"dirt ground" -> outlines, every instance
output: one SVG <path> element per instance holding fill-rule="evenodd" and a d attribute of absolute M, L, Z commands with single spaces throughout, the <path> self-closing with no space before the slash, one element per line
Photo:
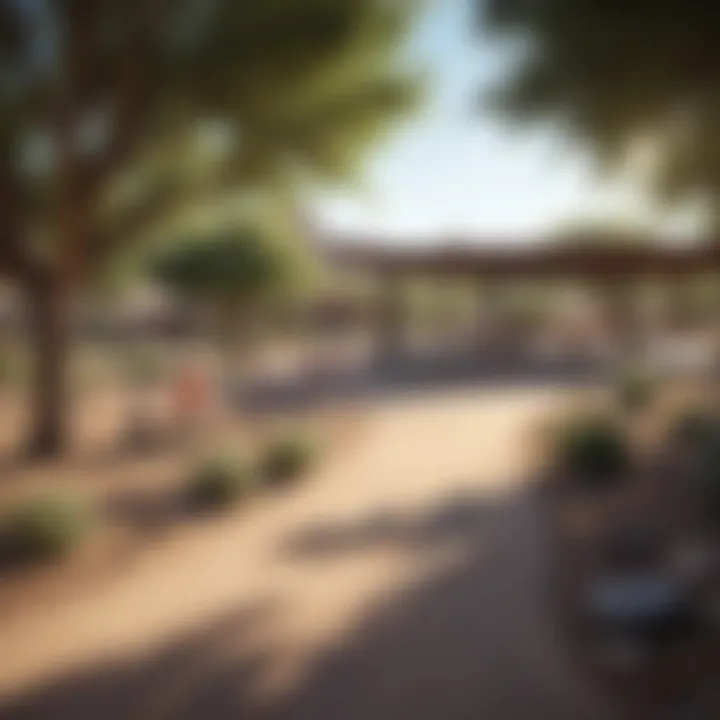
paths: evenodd
<path fill-rule="evenodd" d="M 530 433 L 536 422 L 565 399 L 561 390 L 489 388 L 381 401 L 365 408 L 354 439 L 329 451 L 318 469 L 301 487 L 261 497 L 223 517 L 174 525 L 108 576 L 24 609 L 14 606 L 0 616 L 0 718 L 137 720 L 174 718 L 281 718 L 291 720 L 580 720 L 609 720 L 618 716 L 574 668 L 552 608 L 549 541 L 540 504 L 528 476 L 532 459 Z"/>

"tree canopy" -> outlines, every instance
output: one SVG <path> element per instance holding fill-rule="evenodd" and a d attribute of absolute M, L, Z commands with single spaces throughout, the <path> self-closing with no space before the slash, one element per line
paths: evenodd
<path fill-rule="evenodd" d="M 207 235 L 193 236 L 172 245 L 159 254 L 152 264 L 152 275 L 173 291 L 183 296 L 203 301 L 208 301 L 228 307 L 254 306 L 287 289 L 296 278 L 299 266 L 297 254 L 291 248 L 250 226 L 231 227 L 218 228 Z"/>
<path fill-rule="evenodd" d="M 62 448 L 67 404 L 65 397 L 70 294 L 121 248 L 144 239 L 147 229 L 190 203 L 213 201 L 225 194 L 279 182 L 347 178 L 364 150 L 416 99 L 417 81 L 396 59 L 413 16 L 414 0 L 3 0 L 0 11 L 0 274 L 20 283 L 27 297 L 36 361 L 32 451 L 51 455 Z"/>
<path fill-rule="evenodd" d="M 49 263 L 76 278 L 96 259 L 136 235 L 151 220 L 202 192 L 215 194 L 282 172 L 336 177 L 350 170 L 357 155 L 388 121 L 407 108 L 415 89 L 414 81 L 392 61 L 410 18 L 409 3 L 374 0 L 265 0 L 256 3 L 231 0 L 6 0 L 0 9 L 4 38 L 0 60 L 0 207 L 4 219 L 0 269 L 12 275 Z"/>
<path fill-rule="evenodd" d="M 265 330 L 272 315 L 270 311 L 287 302 L 300 285 L 304 268 L 302 255 L 297 246 L 293 246 L 259 227 L 247 224 L 218 226 L 211 230 L 195 234 L 171 244 L 158 253 L 151 265 L 151 276 L 180 298 L 192 301 L 196 306 L 209 312 L 210 332 L 233 363 L 240 339 L 247 343 L 257 331 Z"/>
<path fill-rule="evenodd" d="M 675 199 L 698 193 L 711 200 L 720 217 L 720 145 L 715 134 L 720 113 L 720 5 L 702 0 L 626 0 L 620 3 L 603 0 L 477 0 L 486 27 L 503 38 L 517 41 L 517 60 L 497 88 L 501 107 L 515 118 L 533 122 L 547 120 L 589 145 L 603 163 L 621 164 L 638 142 L 649 142 L 655 156 L 652 178 L 661 197 Z"/>

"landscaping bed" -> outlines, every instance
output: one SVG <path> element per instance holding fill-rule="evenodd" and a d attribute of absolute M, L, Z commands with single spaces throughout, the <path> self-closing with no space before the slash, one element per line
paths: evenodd
<path fill-rule="evenodd" d="M 560 422 L 549 440 L 548 496 L 556 550 L 555 577 L 559 610 L 577 660 L 592 676 L 615 689 L 632 718 L 720 718 L 720 695 L 717 680 L 720 664 L 720 410 L 707 386 L 680 389 L 665 382 L 655 398 L 640 410 L 618 402 L 618 394 L 610 400 L 593 398 Z"/>
<path fill-rule="evenodd" d="M 193 533 L 208 523 L 239 521 L 261 497 L 270 502 L 282 501 L 285 486 L 293 482 L 311 480 L 317 459 L 305 446 L 307 432 L 323 457 L 352 443 L 361 420 L 357 410 L 340 408 L 330 411 L 274 416 L 226 418 L 190 445 L 172 440 L 148 453 L 127 452 L 124 448 L 98 441 L 95 432 L 73 456 L 50 465 L 35 465 L 7 459 L 8 467 L 0 487 L 0 617 L 31 616 L 36 609 L 97 588 L 133 567 L 143 555 L 159 544 Z M 247 481 L 247 492 L 242 491 L 242 478 L 225 480 L 211 469 L 225 461 L 248 464 L 247 472 L 258 477 Z M 85 406 L 98 427 L 105 423 L 96 403 Z M 266 478 L 266 466 L 273 464 L 276 475 Z M 114 422 L 114 411 L 111 407 L 108 423 Z"/>

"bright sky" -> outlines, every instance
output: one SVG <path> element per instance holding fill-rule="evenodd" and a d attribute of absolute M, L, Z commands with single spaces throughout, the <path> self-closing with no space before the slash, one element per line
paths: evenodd
<path fill-rule="evenodd" d="M 515 130 L 478 105 L 477 97 L 509 59 L 506 51 L 490 38 L 478 37 L 471 24 L 471 0 L 433 0 L 412 44 L 411 54 L 432 71 L 431 99 L 421 115 L 394 132 L 391 140 L 379 148 L 369 161 L 363 190 L 324 195 L 315 209 L 323 227 L 341 233 L 416 241 L 468 236 L 500 236 L 508 241 L 532 239 L 576 219 L 606 217 L 651 223 L 661 228 L 680 231 L 693 226 L 694 218 L 690 212 L 664 216 L 628 184 L 610 187 L 595 176 L 591 162 L 577 149 L 566 146 L 549 129 Z"/>

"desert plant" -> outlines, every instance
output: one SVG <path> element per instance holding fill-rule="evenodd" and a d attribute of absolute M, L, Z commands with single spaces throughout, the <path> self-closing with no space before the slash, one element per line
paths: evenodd
<path fill-rule="evenodd" d="M 272 484 L 279 484 L 291 481 L 302 475 L 312 463 L 316 454 L 316 448 L 309 438 L 301 435 L 290 435 L 278 438 L 271 441 L 264 450 L 260 463 L 260 474 L 264 480 Z"/>
<path fill-rule="evenodd" d="M 657 393 L 659 380 L 648 371 L 635 369 L 623 373 L 616 382 L 616 393 L 619 404 L 626 410 L 634 411 L 646 408 L 653 400 Z"/>
<path fill-rule="evenodd" d="M 694 446 L 699 446 L 709 444 L 716 437 L 720 436 L 720 419 L 709 410 L 701 407 L 684 408 L 672 422 L 670 433 L 672 438 Z"/>
<path fill-rule="evenodd" d="M 4 556 L 17 561 L 39 561 L 57 559 L 66 555 L 78 544 L 90 525 L 90 515 L 87 507 L 76 499 L 57 496 L 43 496 L 24 501 L 8 510 L 0 525 L 1 544 Z"/>
<path fill-rule="evenodd" d="M 192 506 L 201 509 L 213 509 L 228 506 L 239 500 L 250 488 L 252 484 L 252 477 L 246 465 L 239 459 L 227 456 L 219 456 L 201 460 L 188 481 L 187 494 Z"/>
<path fill-rule="evenodd" d="M 600 482 L 617 481 L 630 464 L 631 456 L 630 442 L 624 427 L 612 417 L 590 415 L 574 419 L 561 428 L 555 438 L 555 461 L 558 469 L 564 470 L 581 479 L 595 483 Z"/>

